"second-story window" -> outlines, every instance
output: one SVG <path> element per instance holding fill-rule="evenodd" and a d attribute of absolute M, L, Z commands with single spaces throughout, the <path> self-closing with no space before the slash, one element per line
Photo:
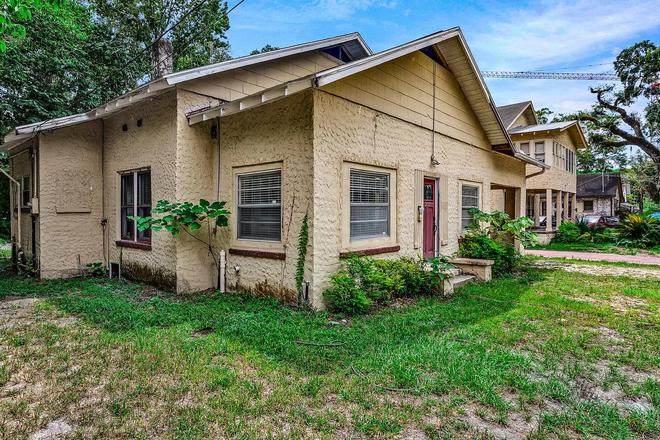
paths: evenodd
<path fill-rule="evenodd" d="M 541 161 L 541 162 L 545 162 L 545 143 L 546 142 L 543 141 L 539 142 L 535 142 L 535 159 Z"/>
<path fill-rule="evenodd" d="M 530 146 L 529 142 L 525 142 L 520 144 L 520 151 L 525 154 L 529 155 L 530 153 Z"/>

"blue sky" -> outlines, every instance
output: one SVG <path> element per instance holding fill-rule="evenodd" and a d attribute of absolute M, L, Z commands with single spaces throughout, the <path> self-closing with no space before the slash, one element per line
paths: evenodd
<path fill-rule="evenodd" d="M 502 2 L 492 1 L 345 0 L 247 0 L 230 15 L 231 28 L 228 33 L 233 56 L 241 56 L 267 44 L 282 47 L 350 32 L 360 32 L 375 53 L 437 31 L 457 26 L 461 27 L 481 70 L 533 70 L 599 72 L 612 71 L 611 63 L 620 50 L 644 39 L 660 44 L 660 3 L 656 0 L 617 1 L 605 0 L 553 0 Z M 536 108 L 548 107 L 557 112 L 568 112 L 588 108 L 594 101 L 587 88 L 594 82 L 547 80 L 486 79 L 497 106 L 532 99 Z M 238 0 L 229 0 L 230 8 Z"/>

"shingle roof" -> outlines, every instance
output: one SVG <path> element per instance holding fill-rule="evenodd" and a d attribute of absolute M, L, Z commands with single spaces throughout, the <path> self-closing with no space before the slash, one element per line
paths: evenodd
<path fill-rule="evenodd" d="M 507 105 L 503 106 L 499 106 L 496 108 L 499 115 L 505 127 L 509 127 L 515 120 L 531 103 L 531 101 L 527 101 L 523 102 Z"/>
<path fill-rule="evenodd" d="M 604 173 L 577 174 L 577 178 L 576 197 L 615 197 L 620 183 L 620 174 L 616 172 L 608 172 Z"/>

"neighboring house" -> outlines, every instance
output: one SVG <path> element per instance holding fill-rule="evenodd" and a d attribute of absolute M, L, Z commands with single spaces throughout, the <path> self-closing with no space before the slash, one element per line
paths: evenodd
<path fill-rule="evenodd" d="M 544 163 L 547 167 L 539 171 L 536 167 L 528 166 L 526 186 L 526 216 L 534 220 L 534 229 L 541 234 L 541 243 L 549 242 L 560 223 L 575 219 L 576 195 L 576 166 L 577 150 L 589 146 L 578 122 L 572 121 L 544 124 L 539 124 L 531 100 L 497 108 L 517 151 Z M 549 208 L 547 200 L 551 200 Z"/>
<path fill-rule="evenodd" d="M 489 210 L 492 193 L 505 190 L 510 194 L 508 211 L 514 218 L 525 214 L 526 165 L 540 162 L 515 151 L 460 29 L 455 27 L 373 55 L 359 34 L 351 34 L 166 75 L 91 112 L 15 128 L 0 149 L 9 150 L 11 174 L 23 182 L 24 193 L 12 196 L 14 234 L 18 234 L 17 213 L 23 211 L 20 240 L 24 254 L 35 254 L 42 278 L 78 275 L 87 263 L 122 261 L 122 274 L 185 292 L 214 288 L 219 274 L 204 246 L 191 237 L 137 231 L 128 215 L 147 215 L 158 200 L 180 201 L 227 200 L 231 224 L 213 235 L 214 246 L 227 252 L 226 285 L 290 300 L 296 299 L 297 242 L 304 216 L 309 218 L 309 246 L 304 275 L 312 305 L 323 307 L 322 293 L 343 256 L 356 253 L 392 258 L 405 255 L 456 254 L 459 239 L 472 220 L 471 207 Z"/>
<path fill-rule="evenodd" d="M 577 206 L 578 216 L 582 216 L 594 214 L 609 216 L 615 216 L 619 210 L 620 204 L 626 200 L 626 196 L 624 190 L 620 173 L 616 172 L 605 172 L 603 173 L 597 173 L 581 174 L 577 175 Z"/>

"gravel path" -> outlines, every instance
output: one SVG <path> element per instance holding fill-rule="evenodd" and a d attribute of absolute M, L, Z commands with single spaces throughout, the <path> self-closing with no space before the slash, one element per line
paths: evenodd
<path fill-rule="evenodd" d="M 547 260 L 535 260 L 531 263 L 538 267 L 552 269 L 561 269 L 565 271 L 570 272 L 602 276 L 627 276 L 639 278 L 645 278 L 649 277 L 656 278 L 660 278 L 660 268 L 635 268 L 586 264 L 580 264 Z"/>

